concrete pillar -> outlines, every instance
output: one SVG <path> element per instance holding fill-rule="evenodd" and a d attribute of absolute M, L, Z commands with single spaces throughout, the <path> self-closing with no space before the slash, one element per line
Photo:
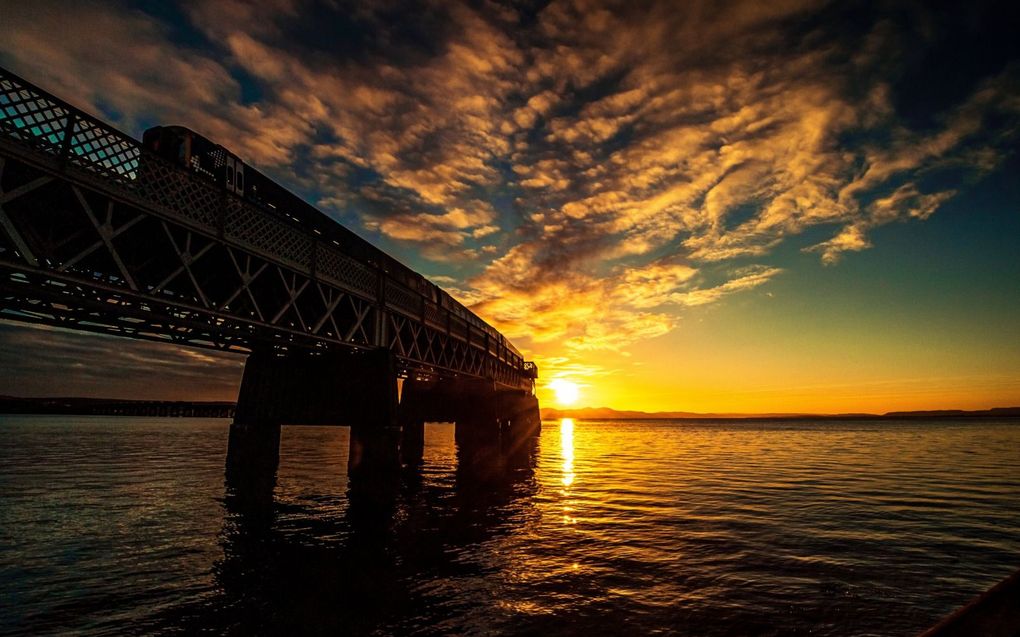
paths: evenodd
<path fill-rule="evenodd" d="M 434 421 L 445 421 L 432 403 L 435 398 L 433 390 L 434 384 L 410 378 L 404 381 L 398 409 L 398 417 L 401 427 L 401 455 L 403 463 L 410 466 L 417 466 L 421 462 L 424 449 L 424 425 L 427 420 Z"/>
<path fill-rule="evenodd" d="M 246 363 L 234 421 L 249 424 L 273 423 L 282 424 L 318 424 L 376 428 L 396 426 L 397 391 L 395 363 L 392 353 L 387 350 L 319 352 L 294 351 L 283 354 L 267 349 L 253 352 Z"/>
<path fill-rule="evenodd" d="M 489 445 L 498 444 L 501 433 L 501 411 L 498 396 L 490 384 L 486 385 L 482 383 L 472 383 L 461 396 L 458 405 L 459 409 L 455 416 L 455 437 L 458 444 L 473 445 L 485 444 Z"/>
<path fill-rule="evenodd" d="M 344 425 L 352 427 L 349 473 L 388 471 L 399 464 L 399 425 L 397 421 L 397 384 L 395 359 L 389 350 L 323 352 L 297 351 L 281 353 L 268 348 L 254 351 L 246 362 L 230 439 L 244 448 L 248 439 L 258 440 L 255 445 L 274 446 L 278 462 L 279 426 L 285 424 Z"/>
<path fill-rule="evenodd" d="M 517 441 L 537 437 L 541 430 L 541 422 L 538 398 L 528 392 L 508 392 L 502 396 L 503 403 L 502 410 L 510 425 L 511 439 Z"/>
<path fill-rule="evenodd" d="M 363 483 L 378 480 L 388 481 L 397 475 L 401 466 L 400 445 L 400 429 L 396 427 L 381 427 L 351 426 L 350 447 L 348 466 L 348 474 L 352 479 Z"/>
<path fill-rule="evenodd" d="M 229 427 L 225 477 L 226 501 L 229 511 L 258 519 L 271 518 L 273 499 L 279 459 L 280 426 L 268 424 L 255 426 L 234 422 Z"/>
<path fill-rule="evenodd" d="M 421 419 L 417 419 L 412 421 L 402 421 L 401 426 L 401 437 L 400 442 L 401 460 L 406 465 L 415 466 L 421 463 L 423 457 L 424 447 L 424 431 L 425 421 Z"/>
<path fill-rule="evenodd" d="M 402 422 L 439 421 L 452 421 L 456 423 L 455 436 L 459 445 L 476 446 L 480 445 L 517 446 L 522 440 L 539 435 L 541 425 L 537 398 L 527 392 L 497 388 L 493 381 L 460 378 L 426 381 L 409 379 L 405 382 L 400 408 Z"/>

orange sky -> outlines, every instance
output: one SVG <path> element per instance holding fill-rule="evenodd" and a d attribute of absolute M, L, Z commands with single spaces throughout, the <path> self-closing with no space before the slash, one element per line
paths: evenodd
<path fill-rule="evenodd" d="M 6 5 L 0 27 L 0 63 L 136 136 L 155 124 L 183 124 L 223 145 L 334 218 L 450 291 L 539 362 L 542 404 L 557 404 L 547 385 L 557 379 L 579 385 L 578 404 L 622 409 L 730 412 L 838 412 L 1020 405 L 1020 158 L 1020 52 L 1012 25 L 984 4 L 878 6 L 802 1 L 604 3 L 561 0 L 538 4 L 434 3 L 425 16 L 369 1 L 353 13 L 342 5 L 281 0 L 255 10 L 246 2 L 196 0 L 169 11 L 144 2 L 86 4 L 37 0 Z M 5 392 L 51 392 L 52 378 L 62 378 L 62 393 L 233 399 L 241 364 L 234 358 L 5 326 L 0 333 Z M 161 373 L 173 383 L 151 383 Z"/>

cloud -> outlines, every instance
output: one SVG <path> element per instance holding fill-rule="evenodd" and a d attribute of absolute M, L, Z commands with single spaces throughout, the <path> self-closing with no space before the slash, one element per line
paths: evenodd
<path fill-rule="evenodd" d="M 821 252 L 823 263 L 831 265 L 838 261 L 844 251 L 860 251 L 872 246 L 866 236 L 865 229 L 860 225 L 850 225 L 845 227 L 835 236 L 829 240 L 808 248 L 807 251 Z"/>
<path fill-rule="evenodd" d="M 718 285 L 707 287 L 696 269 L 684 264 L 653 263 L 643 267 L 621 267 L 599 275 L 534 268 L 532 259 L 517 248 L 470 283 L 477 296 L 473 307 L 509 336 L 526 338 L 536 343 L 558 343 L 567 350 L 575 352 L 598 350 L 622 351 L 632 343 L 666 334 L 678 324 L 676 309 L 713 302 L 727 295 L 761 285 L 780 273 L 780 269 L 761 266 L 746 267 L 725 274 L 727 281 Z"/>
<path fill-rule="evenodd" d="M 714 302 L 727 295 L 760 286 L 783 271 L 778 268 L 763 267 L 759 266 L 745 269 L 737 273 L 735 277 L 719 285 L 671 295 L 672 302 L 687 306 L 696 306 Z"/>
<path fill-rule="evenodd" d="M 236 400 L 244 360 L 242 356 L 210 350 L 187 349 L 174 345 L 62 330 L 0 321 L 0 352 L 4 373 L 0 375 L 0 394 L 22 396 L 81 396 L 165 400 Z"/>
<path fill-rule="evenodd" d="M 453 292 L 511 335 L 556 351 L 625 350 L 629 344 L 675 330 L 688 308 L 722 300 L 782 275 L 775 248 L 811 230 L 832 238 L 804 248 L 828 265 L 871 246 L 873 229 L 889 223 L 920 223 L 1002 161 L 1018 139 L 1020 69 L 1015 61 L 974 71 L 975 80 L 913 105 L 905 98 L 921 84 L 910 55 L 953 43 L 970 22 L 919 5 L 896 13 L 853 11 L 819 2 L 643 2 L 632 6 L 559 0 L 534 8 L 423 2 L 371 2 L 354 7 L 290 0 L 253 5 L 238 1 L 188 3 L 175 21 L 120 4 L 41 1 L 9 7 L 2 31 L 2 59 L 27 76 L 133 130 L 150 120 L 185 123 L 235 150 L 343 219 L 398 248 L 398 255 L 433 261 Z"/>
<path fill-rule="evenodd" d="M 364 223 L 367 228 L 381 232 L 390 238 L 423 244 L 423 249 L 428 250 L 440 244 L 446 247 L 458 247 L 463 245 L 470 239 L 480 239 L 498 232 L 500 228 L 492 223 L 497 220 L 497 214 L 490 204 L 483 201 L 476 200 L 468 202 L 469 208 L 455 207 L 443 213 L 417 212 L 408 212 L 368 218 Z M 446 249 L 435 260 L 444 261 L 458 258 L 468 258 L 473 251 L 471 249 L 452 253 Z"/>

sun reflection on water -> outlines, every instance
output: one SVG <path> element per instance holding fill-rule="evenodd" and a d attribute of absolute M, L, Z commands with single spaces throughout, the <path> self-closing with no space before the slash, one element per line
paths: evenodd
<path fill-rule="evenodd" d="M 562 464 L 562 483 L 564 487 L 568 487 L 573 483 L 574 477 L 573 465 L 574 461 L 574 442 L 573 438 L 574 430 L 574 420 L 570 418 L 562 418 L 560 424 L 560 436 Z"/>
<path fill-rule="evenodd" d="M 577 523 L 573 514 L 574 510 L 573 502 L 570 498 L 572 486 L 575 478 L 574 467 L 574 420 L 570 418 L 562 418 L 560 424 L 560 449 L 562 461 L 561 480 L 563 487 L 560 493 L 564 496 L 563 507 L 563 524 L 568 525 Z"/>

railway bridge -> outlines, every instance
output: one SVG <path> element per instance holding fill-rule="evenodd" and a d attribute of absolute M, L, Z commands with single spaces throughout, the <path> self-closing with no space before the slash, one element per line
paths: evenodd
<path fill-rule="evenodd" d="M 534 386 L 537 370 L 506 338 L 439 288 L 319 213 L 301 214 L 245 197 L 194 167 L 181 164 L 0 67 L 0 318 L 247 354 L 232 431 L 230 454 L 236 457 L 249 447 L 277 454 L 280 424 L 339 424 L 352 426 L 352 463 L 371 449 L 388 460 L 399 450 L 406 461 L 421 453 L 424 421 L 456 421 L 458 441 L 517 445 L 537 434 L 540 424 Z"/>

